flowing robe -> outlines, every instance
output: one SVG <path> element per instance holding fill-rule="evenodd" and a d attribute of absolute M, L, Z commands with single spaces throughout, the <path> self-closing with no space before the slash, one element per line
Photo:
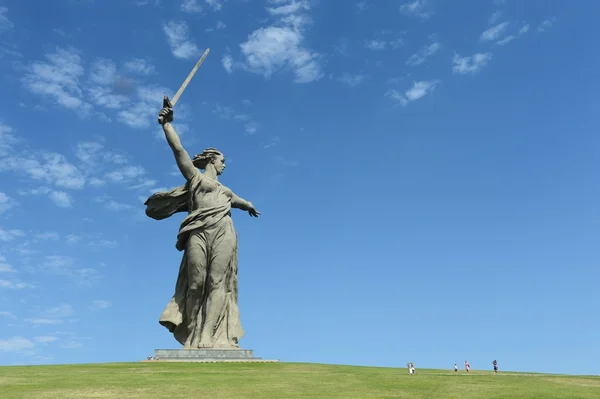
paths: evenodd
<path fill-rule="evenodd" d="M 160 316 L 159 323 L 168 329 L 181 344 L 192 348 L 207 344 L 199 341 L 206 321 L 209 317 L 215 323 L 212 332 L 203 334 L 211 337 L 211 347 L 230 348 L 237 348 L 239 340 L 244 334 L 240 321 L 238 305 L 237 248 L 237 237 L 230 214 L 233 193 L 229 189 L 198 171 L 185 185 L 166 192 L 155 193 L 145 202 L 147 216 L 160 221 L 178 212 L 188 212 L 179 229 L 176 246 L 179 251 L 184 251 L 180 266 L 174 295 Z M 208 193 L 212 197 L 207 207 L 202 197 Z M 216 302 L 218 306 L 207 306 Z"/>

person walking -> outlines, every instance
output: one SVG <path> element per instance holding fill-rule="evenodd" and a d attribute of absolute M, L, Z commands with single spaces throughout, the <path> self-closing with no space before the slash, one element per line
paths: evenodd
<path fill-rule="evenodd" d="M 497 360 L 494 360 L 493 363 L 493 368 L 495 373 L 497 374 L 498 372 L 498 367 Z"/>
<path fill-rule="evenodd" d="M 458 368 L 456 362 L 454 365 L 454 370 L 456 374 L 458 370 Z"/>
<path fill-rule="evenodd" d="M 469 365 L 468 361 L 465 360 L 465 369 L 468 374 L 470 371 L 470 363 Z"/>

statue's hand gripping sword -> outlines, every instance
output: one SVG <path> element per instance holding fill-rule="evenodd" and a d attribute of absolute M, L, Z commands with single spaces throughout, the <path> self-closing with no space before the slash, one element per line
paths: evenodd
<path fill-rule="evenodd" d="M 166 95 L 164 98 L 163 103 L 163 107 L 169 106 L 169 107 L 173 108 L 191 80 L 201 65 L 208 54 L 210 50 L 208 47 L 196 64 L 176 93 L 170 101 Z M 162 117 L 158 117 L 158 123 L 162 125 Z"/>

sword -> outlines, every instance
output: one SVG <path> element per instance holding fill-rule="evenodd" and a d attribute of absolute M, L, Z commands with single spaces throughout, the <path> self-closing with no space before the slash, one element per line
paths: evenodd
<path fill-rule="evenodd" d="M 164 104 L 169 104 L 171 108 L 173 108 L 191 80 L 201 65 L 208 54 L 210 50 L 208 47 L 187 77 L 174 96 L 170 101 L 166 95 L 164 99 Z M 158 117 L 158 123 L 162 125 L 162 117 Z"/>

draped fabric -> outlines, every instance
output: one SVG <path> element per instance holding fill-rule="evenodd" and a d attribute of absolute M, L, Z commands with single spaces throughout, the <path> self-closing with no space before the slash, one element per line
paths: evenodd
<path fill-rule="evenodd" d="M 177 238 L 176 248 L 183 253 L 174 294 L 162 313 L 158 322 L 173 333 L 176 340 L 186 347 L 194 348 L 203 347 L 218 347 L 225 348 L 238 347 L 238 342 L 244 334 L 240 321 L 238 305 L 238 292 L 237 235 L 230 214 L 232 193 L 227 188 L 198 172 L 185 185 L 166 192 L 155 193 L 146 202 L 146 214 L 153 219 L 159 220 L 169 217 L 178 212 L 188 212 L 180 227 Z M 206 201 L 201 201 L 204 195 L 211 195 L 210 205 L 206 206 Z"/>

